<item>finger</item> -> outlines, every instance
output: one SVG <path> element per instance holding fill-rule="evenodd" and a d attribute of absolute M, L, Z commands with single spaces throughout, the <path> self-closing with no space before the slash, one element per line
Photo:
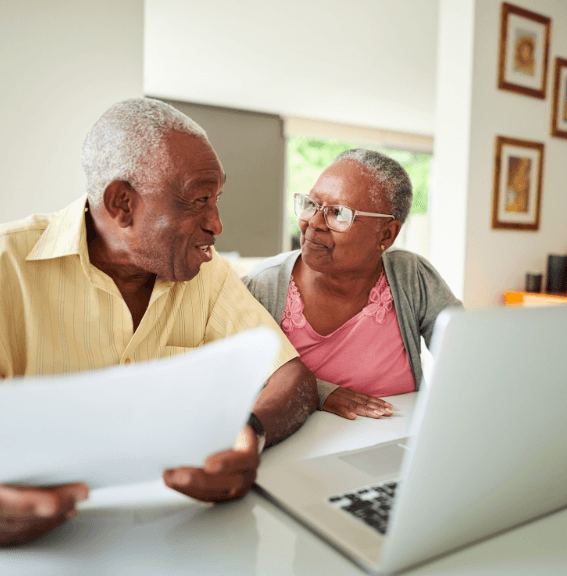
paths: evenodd
<path fill-rule="evenodd" d="M 0 507 L 2 514 L 15 517 L 22 517 L 33 515 L 44 517 L 50 517 L 65 514 L 71 509 L 73 509 L 76 502 L 84 500 L 88 497 L 88 486 L 82 483 L 78 483 L 47 488 L 0 485 Z"/>
<path fill-rule="evenodd" d="M 353 412 L 350 407 L 343 403 L 339 402 L 335 402 L 331 394 L 323 404 L 322 410 L 336 415 L 344 418 L 353 420 L 357 417 L 356 412 Z"/>
<path fill-rule="evenodd" d="M 358 403 L 354 401 L 349 401 L 343 405 L 339 405 L 335 413 L 345 418 L 353 420 L 357 417 L 358 413 L 357 412 Z"/>
<path fill-rule="evenodd" d="M 260 458 L 257 449 L 253 447 L 246 452 L 241 449 L 228 450 L 214 454 L 208 457 L 205 462 L 203 468 L 207 473 L 216 474 L 227 474 L 242 473 L 248 470 L 257 468 L 260 462 Z"/>
<path fill-rule="evenodd" d="M 380 398 L 360 393 L 356 393 L 353 399 L 354 400 L 361 404 L 367 405 L 371 406 L 376 409 L 381 409 L 385 412 L 393 412 L 393 405 Z"/>
<path fill-rule="evenodd" d="M 372 406 L 368 405 L 358 404 L 355 409 L 357 414 L 361 416 L 378 419 L 382 418 L 385 414 L 383 409 L 377 409 Z"/>
<path fill-rule="evenodd" d="M 211 494 L 228 492 L 233 489 L 240 489 L 242 485 L 243 473 L 238 473 L 230 475 L 226 474 L 209 474 L 200 468 L 186 467 L 182 467 L 172 470 L 166 470 L 164 473 L 164 481 L 170 487 L 191 496 L 198 493 L 210 492 Z"/>
<path fill-rule="evenodd" d="M 89 486 L 82 482 L 76 482 L 78 483 L 67 484 L 55 487 L 55 489 L 62 499 L 67 499 L 72 500 L 76 503 L 78 502 L 82 502 L 88 499 L 89 495 Z"/>
<path fill-rule="evenodd" d="M 53 489 L 46 489 L 31 487 L 21 487 L 3 486 L 0 492 L 0 507 L 2 515 L 15 518 L 23 518 L 33 516 L 38 516 L 49 517 L 62 513 L 64 508 L 58 495 Z"/>
<path fill-rule="evenodd" d="M 193 498 L 208 502 L 219 502 L 238 497 L 246 493 L 256 478 L 256 470 L 250 470 L 245 473 L 234 475 L 227 475 L 207 474 L 204 470 L 197 468 L 179 468 L 174 470 L 169 470 L 164 473 L 164 481 L 167 486 Z"/>
<path fill-rule="evenodd" d="M 365 406 L 369 409 L 379 411 L 383 413 L 391 410 L 385 406 L 381 403 L 376 401 L 377 400 L 371 397 L 366 401 L 362 402 L 355 401 L 360 405 Z"/>
<path fill-rule="evenodd" d="M 89 494 L 89 489 L 87 485 L 83 483 L 75 483 L 44 489 L 37 489 L 38 493 L 44 493 L 46 497 L 40 496 L 34 510 L 38 516 L 49 517 L 53 517 L 61 515 L 65 516 L 69 516 L 74 509 L 77 502 L 83 501 L 87 499 Z"/>
<path fill-rule="evenodd" d="M 38 499 L 37 494 L 33 491 L 25 488 L 14 486 L 0 485 L 0 516 L 21 517 L 32 514 Z"/>

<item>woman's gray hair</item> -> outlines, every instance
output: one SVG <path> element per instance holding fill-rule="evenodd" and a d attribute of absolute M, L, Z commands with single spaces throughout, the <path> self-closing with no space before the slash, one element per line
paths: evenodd
<path fill-rule="evenodd" d="M 374 179 L 375 184 L 370 191 L 371 197 L 376 200 L 378 193 L 382 188 L 391 206 L 391 214 L 403 224 L 409 214 L 413 197 L 412 185 L 409 176 L 402 166 L 396 161 L 382 153 L 366 149 L 357 148 L 348 150 L 340 154 L 333 160 L 332 164 L 345 160 L 354 160 L 366 168 Z"/>
<path fill-rule="evenodd" d="M 101 202 L 104 191 L 110 182 L 118 180 L 128 181 L 133 187 L 139 187 L 153 180 L 167 169 L 169 160 L 165 145 L 165 139 L 169 132 L 173 130 L 202 138 L 208 142 L 205 131 L 195 122 L 168 104 L 157 100 L 146 98 L 134 98 L 117 103 L 107 110 L 94 125 L 87 135 L 82 148 L 82 163 L 87 179 L 87 192 L 90 204 L 97 205 Z"/>

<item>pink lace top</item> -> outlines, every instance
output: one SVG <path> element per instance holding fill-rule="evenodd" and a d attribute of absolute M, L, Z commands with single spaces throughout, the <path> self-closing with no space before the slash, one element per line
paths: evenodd
<path fill-rule="evenodd" d="M 281 327 L 297 350 L 301 359 L 312 372 L 320 379 L 374 396 L 386 396 L 414 391 L 415 384 L 399 327 L 391 293 L 383 271 L 376 285 L 370 292 L 368 304 L 356 315 L 328 336 L 322 336 L 315 332 L 303 314 L 304 304 L 292 277 L 290 283 L 285 311 L 281 323 Z"/>

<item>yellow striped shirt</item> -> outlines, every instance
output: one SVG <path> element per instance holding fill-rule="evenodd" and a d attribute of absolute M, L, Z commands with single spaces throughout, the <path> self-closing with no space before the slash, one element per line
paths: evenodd
<path fill-rule="evenodd" d="M 155 282 L 148 309 L 134 334 L 131 313 L 113 280 L 90 263 L 86 239 L 86 229 L 84 216 L 86 197 L 82 197 L 60 212 L 48 215 L 34 215 L 20 221 L 0 226 L 0 377 L 62 373 L 154 359 L 184 352 L 225 337 L 261 325 L 266 325 L 278 331 L 282 338 L 282 349 L 273 370 L 295 357 L 297 353 L 267 311 L 253 298 L 226 261 L 214 252 L 212 262 L 202 264 L 198 275 L 189 282 L 171 282 L 158 277 Z"/>

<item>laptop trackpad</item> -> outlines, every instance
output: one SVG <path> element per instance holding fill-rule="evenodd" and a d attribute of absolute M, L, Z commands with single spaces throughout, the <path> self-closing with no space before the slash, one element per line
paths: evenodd
<path fill-rule="evenodd" d="M 338 458 L 371 476 L 397 475 L 401 468 L 402 462 L 407 450 L 405 443 L 409 439 L 403 439 L 400 441 L 376 446 L 366 449 L 343 455 Z"/>

